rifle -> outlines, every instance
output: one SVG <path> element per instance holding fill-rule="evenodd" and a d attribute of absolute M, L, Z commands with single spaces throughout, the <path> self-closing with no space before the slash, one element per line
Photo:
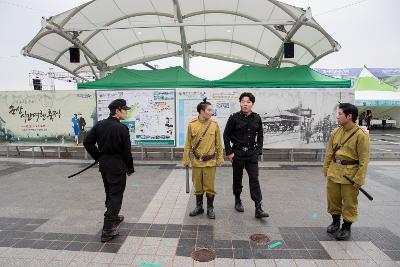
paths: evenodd
<path fill-rule="evenodd" d="M 371 201 L 373 200 L 373 197 L 367 192 L 362 188 L 360 186 L 359 190 Z M 353 186 L 355 183 L 352 179 L 344 175 L 343 177 L 349 181 Z"/>

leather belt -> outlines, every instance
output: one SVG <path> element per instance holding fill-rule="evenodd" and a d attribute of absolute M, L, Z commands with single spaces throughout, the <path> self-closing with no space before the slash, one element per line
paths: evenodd
<path fill-rule="evenodd" d="M 343 165 L 354 165 L 359 164 L 359 161 L 357 160 L 341 160 L 337 159 L 336 158 L 335 163 Z"/>
<path fill-rule="evenodd" d="M 256 149 L 255 147 L 234 147 L 234 149 L 241 150 L 242 151 L 246 151 L 244 152 L 248 151 L 252 151 Z"/>
<path fill-rule="evenodd" d="M 116 158 L 120 159 L 122 158 L 121 155 L 117 154 L 101 154 L 100 158 Z"/>
<path fill-rule="evenodd" d="M 199 161 L 208 161 L 214 159 L 216 154 L 215 153 L 210 155 L 202 155 L 198 154 L 196 150 L 192 148 L 192 152 L 194 157 Z"/>
<path fill-rule="evenodd" d="M 215 154 L 211 155 L 206 155 L 202 156 L 194 155 L 197 160 L 200 161 L 205 161 L 203 162 L 211 160 L 215 158 Z"/>

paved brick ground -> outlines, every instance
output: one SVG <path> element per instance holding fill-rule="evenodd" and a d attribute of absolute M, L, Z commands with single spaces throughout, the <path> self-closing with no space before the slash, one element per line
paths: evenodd
<path fill-rule="evenodd" d="M 231 169 L 228 165 L 217 170 L 217 195 L 215 201 L 216 220 L 209 220 L 206 215 L 189 218 L 188 213 L 194 206 L 194 196 L 185 193 L 185 171 L 173 162 L 141 162 L 134 176 L 128 178 L 122 211 L 126 219 L 120 229 L 120 237 L 106 244 L 98 242 L 104 210 L 104 194 L 101 179 L 97 170 L 93 168 L 74 179 L 66 179 L 67 175 L 84 166 L 85 161 L 27 160 L 8 160 L 2 159 L 0 165 L 0 266 L 203 266 L 400 266 L 400 197 L 399 162 L 372 162 L 369 169 L 368 182 L 365 187 L 375 198 L 372 203 L 360 194 L 360 220 L 354 225 L 350 241 L 338 242 L 325 232 L 325 228 L 330 222 L 330 217 L 326 212 L 325 181 L 321 174 L 320 163 L 263 163 L 260 169 L 260 178 L 264 200 L 264 209 L 270 213 L 270 218 L 259 220 L 254 218 L 254 206 L 249 195 L 246 175 L 243 195 L 244 213 L 237 213 L 233 208 L 233 197 L 231 191 Z M 208 247 L 216 253 L 217 259 L 208 263 L 197 263 L 189 257 L 194 249 Z M 249 240 L 249 236 L 254 233 L 266 234 L 272 240 L 265 244 L 256 244 Z M 280 244 L 272 249 L 270 244 Z"/>

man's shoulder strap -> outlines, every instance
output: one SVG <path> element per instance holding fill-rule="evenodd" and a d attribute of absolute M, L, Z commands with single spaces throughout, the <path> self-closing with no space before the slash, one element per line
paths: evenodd
<path fill-rule="evenodd" d="M 336 145 L 334 148 L 334 156 L 338 150 L 342 147 L 343 147 L 345 143 L 351 139 L 351 137 L 352 137 L 356 134 L 358 130 L 359 130 L 361 129 L 357 126 L 355 130 L 341 143 Z"/>
<path fill-rule="evenodd" d="M 349 136 L 350 137 L 348 137 L 341 143 L 341 147 L 342 146 L 356 134 L 359 129 L 360 131 L 360 129 L 357 125 L 356 128 Z"/>
<path fill-rule="evenodd" d="M 203 132 L 201 136 L 194 147 L 193 146 L 193 150 L 196 150 L 200 144 L 200 143 L 203 139 L 209 128 L 212 122 L 211 119 L 208 123 L 206 128 L 204 132 Z"/>

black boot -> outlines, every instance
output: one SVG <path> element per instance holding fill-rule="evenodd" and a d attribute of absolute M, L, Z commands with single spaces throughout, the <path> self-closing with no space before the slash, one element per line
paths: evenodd
<path fill-rule="evenodd" d="M 101 242 L 106 242 L 111 240 L 117 236 L 119 235 L 117 226 L 116 228 L 114 222 L 115 221 L 108 219 L 110 218 L 105 218 L 101 237 Z"/>
<path fill-rule="evenodd" d="M 235 207 L 236 211 L 240 212 L 244 212 L 244 206 L 243 208 L 242 202 L 240 198 L 240 195 L 235 195 Z"/>
<path fill-rule="evenodd" d="M 215 219 L 214 207 L 213 204 L 215 195 L 214 197 L 214 195 L 206 194 L 207 198 L 207 215 L 209 219 Z"/>
<path fill-rule="evenodd" d="M 256 200 L 255 205 L 255 217 L 258 218 L 269 217 L 269 214 L 263 211 L 261 201 L 257 202 Z"/>
<path fill-rule="evenodd" d="M 333 222 L 327 227 L 327 232 L 331 234 L 333 234 L 337 232 L 340 228 L 340 215 L 332 215 Z"/>
<path fill-rule="evenodd" d="M 351 234 L 351 227 L 352 223 L 347 221 L 343 220 L 342 228 L 339 231 L 336 236 L 336 240 L 348 240 L 350 238 Z"/>
<path fill-rule="evenodd" d="M 110 230 L 103 230 L 102 233 L 101 238 L 101 242 L 106 242 L 110 241 L 119 235 L 118 231 L 117 229 L 114 229 Z"/>
<path fill-rule="evenodd" d="M 124 216 L 122 215 L 118 215 L 118 218 L 116 222 L 115 223 L 115 228 L 118 228 L 124 220 Z"/>
<path fill-rule="evenodd" d="M 189 216 L 196 216 L 200 214 L 202 214 L 204 213 L 203 204 L 203 195 L 196 195 L 196 206 L 194 210 L 189 213 Z"/>

